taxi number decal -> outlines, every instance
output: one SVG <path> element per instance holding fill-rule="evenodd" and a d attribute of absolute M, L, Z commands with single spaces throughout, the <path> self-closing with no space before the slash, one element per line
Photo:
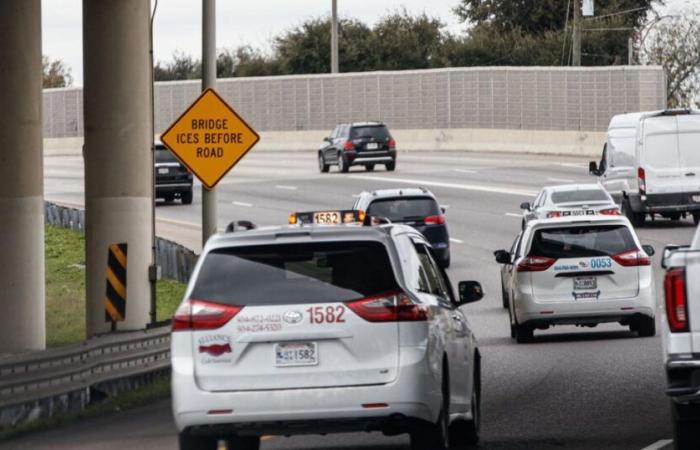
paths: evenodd
<path fill-rule="evenodd" d="M 591 259 L 591 268 L 594 269 L 603 269 L 612 268 L 612 263 L 611 259 L 607 258 L 599 258 L 595 259 Z"/>
<path fill-rule="evenodd" d="M 345 323 L 344 314 L 345 310 L 344 306 L 328 306 L 324 307 L 320 306 L 307 308 L 306 311 L 309 315 L 310 324 L 337 323 Z"/>

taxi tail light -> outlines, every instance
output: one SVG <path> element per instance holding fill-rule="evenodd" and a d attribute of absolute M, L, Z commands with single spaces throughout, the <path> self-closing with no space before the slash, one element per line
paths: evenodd
<path fill-rule="evenodd" d="M 651 258 L 644 252 L 640 250 L 631 250 L 612 256 L 612 257 L 618 264 L 625 267 L 642 266 L 651 266 Z"/>
<path fill-rule="evenodd" d="M 350 140 L 349 140 L 345 142 L 343 148 L 345 150 L 355 150 L 355 146 L 353 142 Z"/>
<path fill-rule="evenodd" d="M 396 142 L 392 137 L 388 142 L 389 149 L 396 149 Z"/>
<path fill-rule="evenodd" d="M 446 223 L 446 219 L 444 215 L 432 215 L 434 216 L 429 216 L 424 218 L 424 223 L 428 225 L 441 225 Z"/>
<path fill-rule="evenodd" d="M 556 261 L 556 259 L 547 257 L 537 256 L 528 256 L 518 264 L 517 269 L 518 272 L 538 272 L 545 271 L 551 267 Z"/>
<path fill-rule="evenodd" d="M 557 218 L 562 217 L 562 212 L 560 211 L 552 211 L 547 214 L 547 218 Z"/>
<path fill-rule="evenodd" d="M 664 285 L 666 309 L 670 332 L 687 332 L 689 328 L 688 326 L 687 309 L 686 280 L 686 273 L 684 268 L 672 268 L 665 274 Z"/>
<path fill-rule="evenodd" d="M 645 194 L 646 192 L 646 178 L 645 169 L 639 166 L 638 170 L 639 190 L 640 194 Z"/>
<path fill-rule="evenodd" d="M 408 295 L 401 291 L 398 291 L 354 301 L 346 302 L 346 306 L 360 317 L 369 322 L 403 322 L 426 321 L 428 317 L 428 310 L 426 306 L 414 303 Z"/>
<path fill-rule="evenodd" d="M 604 215 L 620 215 L 620 211 L 619 208 L 615 207 L 616 208 L 611 208 L 603 209 L 599 211 L 599 214 Z"/>
<path fill-rule="evenodd" d="M 298 220 L 298 217 L 296 213 L 291 213 L 288 217 L 288 223 L 292 225 L 293 225 L 297 224 Z"/>
<path fill-rule="evenodd" d="M 190 299 L 182 303 L 175 313 L 172 320 L 172 331 L 204 330 L 217 329 L 222 327 L 237 315 L 244 308 L 239 306 L 227 305 L 201 300 Z"/>

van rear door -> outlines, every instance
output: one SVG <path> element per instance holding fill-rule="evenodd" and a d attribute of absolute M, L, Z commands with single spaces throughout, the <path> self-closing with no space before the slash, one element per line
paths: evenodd
<path fill-rule="evenodd" d="M 639 160 L 639 168 L 644 170 L 647 194 L 663 194 L 683 192 L 682 174 L 679 149 L 677 116 L 659 116 L 645 119 L 643 123 L 643 143 Z"/>

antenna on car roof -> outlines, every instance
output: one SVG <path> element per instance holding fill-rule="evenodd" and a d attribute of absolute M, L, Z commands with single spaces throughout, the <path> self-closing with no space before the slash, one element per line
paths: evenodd
<path fill-rule="evenodd" d="M 252 230 L 256 228 L 256 226 L 252 221 L 242 220 L 237 222 L 233 221 L 229 223 L 225 230 L 226 233 L 232 233 L 238 231 L 245 231 Z"/>

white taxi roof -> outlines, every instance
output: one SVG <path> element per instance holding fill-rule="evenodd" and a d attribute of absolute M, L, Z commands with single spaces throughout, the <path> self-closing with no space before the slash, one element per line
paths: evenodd
<path fill-rule="evenodd" d="M 547 186 L 546 189 L 552 192 L 566 192 L 570 191 L 591 190 L 602 190 L 604 189 L 600 184 L 596 183 L 588 183 L 584 184 L 583 183 L 579 184 L 568 184 Z"/>
<path fill-rule="evenodd" d="M 617 224 L 631 226 L 629 220 L 624 216 L 602 215 L 591 215 L 587 216 L 570 216 L 566 217 L 550 218 L 534 220 L 528 223 L 528 228 L 532 228 L 546 226 L 567 226 L 565 225 L 577 226 L 587 224 Z"/>

